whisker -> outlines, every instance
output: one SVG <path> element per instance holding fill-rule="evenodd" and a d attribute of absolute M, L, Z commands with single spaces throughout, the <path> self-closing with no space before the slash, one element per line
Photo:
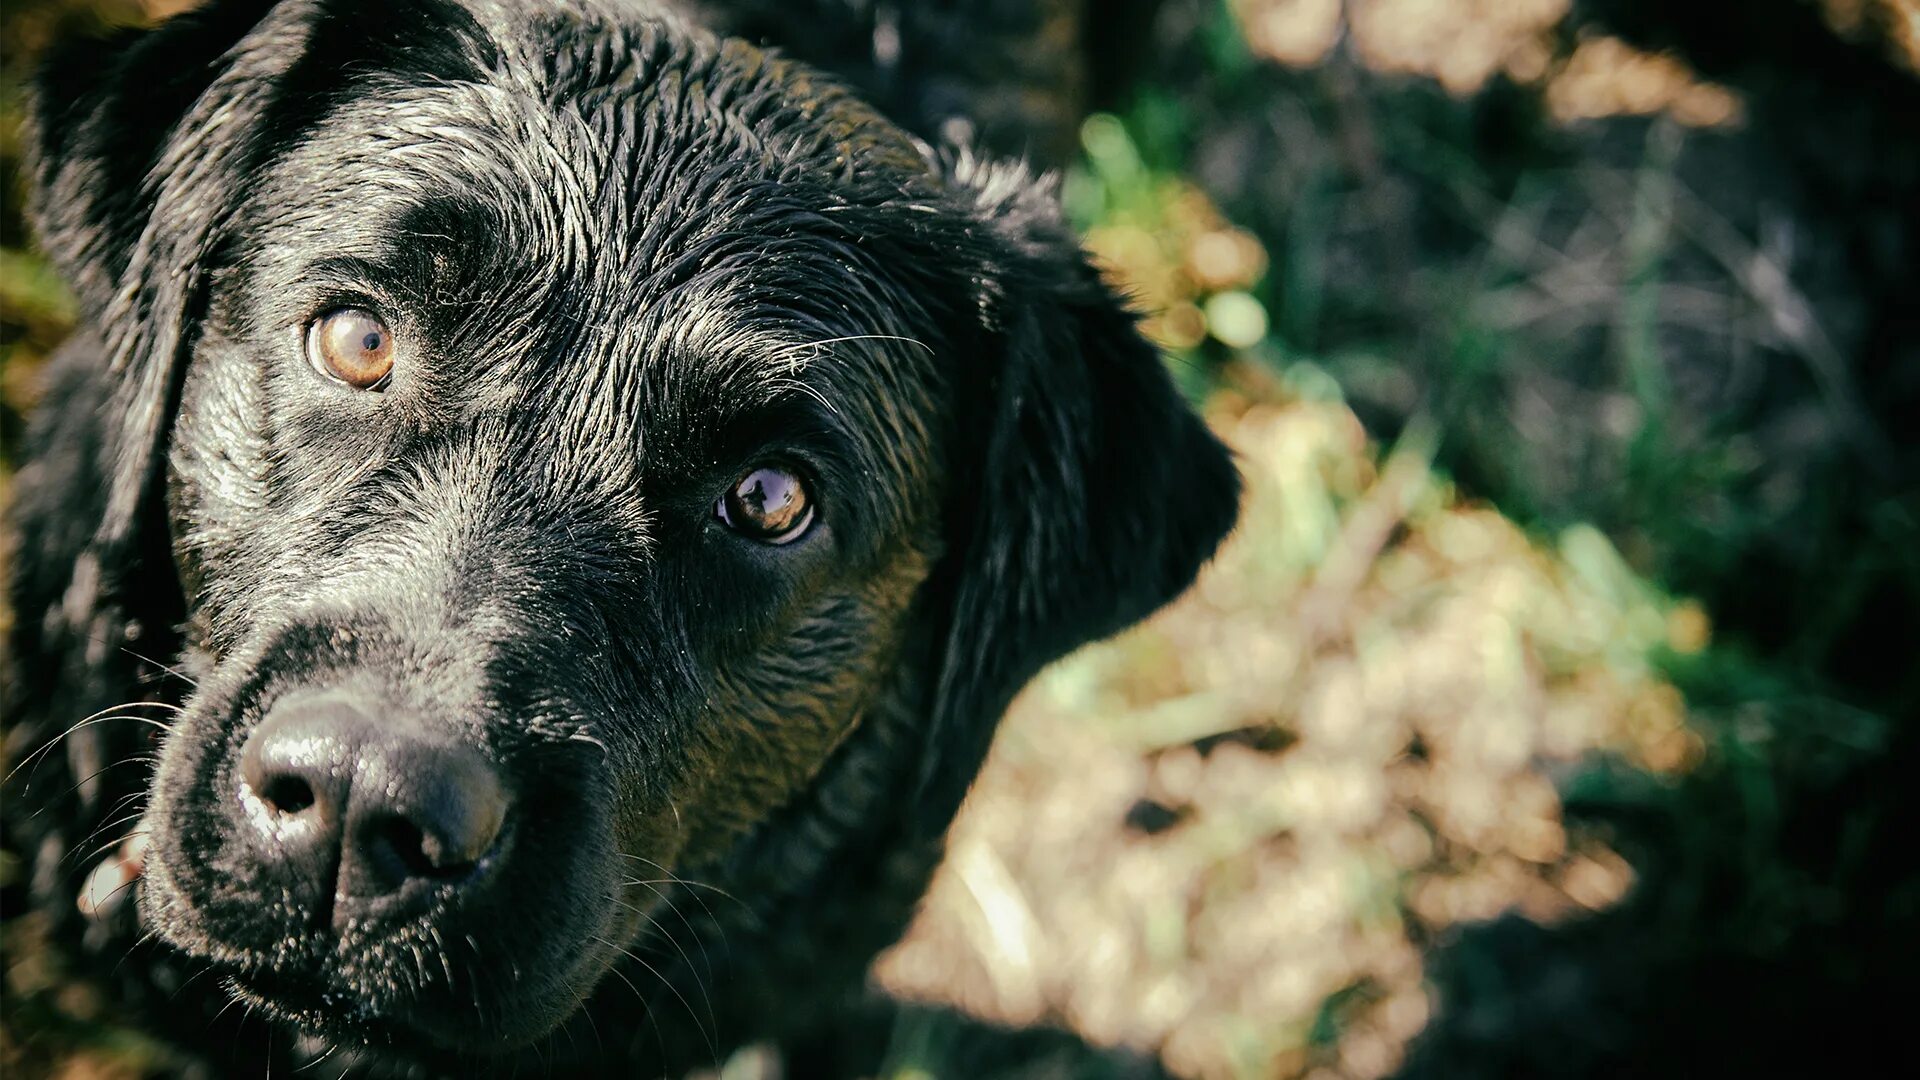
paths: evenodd
<path fill-rule="evenodd" d="M 694 938 L 702 954 L 707 975 L 710 979 L 713 974 L 712 963 L 701 936 L 684 914 L 680 912 L 667 893 L 660 889 L 653 882 L 637 881 L 632 883 L 645 887 L 663 902 L 668 909 L 678 918 Z M 690 959 L 674 937 L 669 928 L 662 926 L 661 931 L 680 953 L 682 960 L 691 971 L 692 967 Z M 645 920 L 650 926 L 659 926 L 658 922 L 650 914 L 642 913 Z"/>
<path fill-rule="evenodd" d="M 191 983 L 214 970 L 213 964 L 208 964 L 197 969 L 173 989 L 168 1001 L 176 1000 L 179 994 Z M 135 944 L 136 947 L 155 938 L 156 932 L 150 931 L 142 934 Z M 130 946 L 128 954 L 133 950 Z"/>
<path fill-rule="evenodd" d="M 727 960 L 731 961 L 731 945 L 725 924 L 697 892 L 690 891 L 686 894 L 702 907 L 706 922 L 717 932 Z M 699 883 L 674 880 L 629 878 L 622 881 L 622 885 L 637 885 L 651 887 L 663 884 L 693 886 Z M 758 914 L 742 902 L 735 900 L 747 913 L 751 923 L 757 925 L 760 920 Z M 678 912 L 677 908 L 668 900 L 668 906 Z"/>
<path fill-rule="evenodd" d="M 595 940 L 614 949 L 640 965 L 670 990 L 686 1010 L 707 1044 L 709 1051 L 715 1059 L 719 1057 L 715 1036 L 702 1023 L 698 1013 L 678 988 L 657 969 L 643 958 L 624 948 L 596 937 Z"/>
<path fill-rule="evenodd" d="M 96 899 L 88 898 L 94 911 L 103 911 L 112 907 L 114 898 L 127 889 L 137 884 L 141 877 L 136 873 L 110 891 L 104 896 Z M 120 966 L 116 963 L 116 969 Z"/>
<path fill-rule="evenodd" d="M 574 1014 L 585 1019 L 594 1037 L 596 1048 L 596 1057 L 604 1059 L 606 1053 L 605 1045 L 593 1016 L 593 1009 L 580 1009 Z"/>
<path fill-rule="evenodd" d="M 146 797 L 150 793 L 148 789 L 142 788 L 125 795 L 107 812 L 109 816 L 118 813 L 132 805 L 135 801 Z M 157 761 L 147 756 L 143 755 L 135 760 L 141 760 L 157 766 Z"/>
<path fill-rule="evenodd" d="M 296 1067 L 293 1072 L 297 1074 L 315 1067 L 329 1059 L 338 1048 L 338 1044 L 330 1042 L 323 1053 L 304 1064 Z"/>
<path fill-rule="evenodd" d="M 157 702 L 127 702 L 107 707 L 77 722 L 42 745 L 0 779 L 0 785 L 9 782 L 22 769 L 35 764 L 63 740 L 80 730 L 110 720 L 125 719 L 147 724 L 171 735 L 174 726 L 160 721 L 130 713 L 118 713 L 114 710 L 135 708 L 165 704 Z M 30 788 L 32 776 L 30 772 L 27 781 Z"/>
<path fill-rule="evenodd" d="M 832 414 L 839 416 L 839 410 L 817 389 L 795 379 L 781 379 L 770 384 L 774 390 L 791 390 L 799 392 L 811 398 Z"/>
<path fill-rule="evenodd" d="M 449 993 L 454 989 L 456 982 L 450 960 L 438 926 L 430 924 L 428 930 L 438 956 L 447 979 L 447 986 Z"/>
<path fill-rule="evenodd" d="M 133 754 L 108 763 L 87 776 L 77 781 L 54 798 L 56 802 L 74 794 L 87 784 L 115 768 L 131 763 L 142 763 L 156 768 L 159 760 L 151 754 Z M 143 788 L 123 797 L 115 807 L 108 811 L 109 815 L 119 812 L 131 799 L 145 796 L 146 792 Z M 36 810 L 35 817 L 41 811 Z"/>
<path fill-rule="evenodd" d="M 871 334 L 855 334 L 797 342 L 782 349 L 775 353 L 775 358 L 783 358 L 792 352 L 808 349 L 816 349 L 830 345 L 863 341 L 889 341 L 908 344 L 919 347 L 930 356 L 935 354 L 933 348 L 923 341 L 912 336 L 875 333 Z"/>
<path fill-rule="evenodd" d="M 699 881 L 681 877 L 665 866 L 646 857 L 622 852 L 618 853 L 621 857 L 644 863 L 666 876 L 664 882 L 658 880 L 651 882 L 655 884 L 666 883 L 700 889 L 715 893 L 744 907 L 751 913 L 757 914 L 746 902 L 722 888 Z"/>
<path fill-rule="evenodd" d="M 609 966 L 608 971 L 622 981 L 633 994 L 650 1026 L 658 1032 L 659 1026 L 650 1002 L 646 997 L 619 967 L 617 963 Z M 598 937 L 593 937 L 595 941 L 610 948 L 623 952 L 619 947 Z M 662 1046 L 666 1042 L 662 1037 Z"/>
<path fill-rule="evenodd" d="M 110 979 L 116 975 L 123 964 L 140 948 L 157 937 L 157 930 L 149 929 L 143 931 L 124 949 L 109 972 Z M 185 985 L 209 969 L 204 968 L 197 971 L 177 986 L 169 996 L 169 1000 L 173 999 Z"/>
<path fill-rule="evenodd" d="M 120 650 L 127 655 L 156 667 L 182 681 L 190 688 L 198 689 L 199 682 L 173 666 L 156 660 L 123 646 Z"/>
<path fill-rule="evenodd" d="M 236 996 L 229 990 L 227 1000 L 208 1022 L 207 1027 L 211 1031 L 220 1020 L 232 1007 L 240 1002 L 240 998 Z"/>
<path fill-rule="evenodd" d="M 492 1023 L 486 1008 L 486 997 L 480 976 L 481 972 L 480 964 L 482 960 L 480 948 L 472 934 L 463 934 L 462 938 L 466 942 L 470 956 L 462 965 L 467 972 L 473 987 L 473 992 L 471 998 L 476 1018 L 484 1027 Z"/>
<path fill-rule="evenodd" d="M 693 977 L 702 997 L 709 1023 L 717 1030 L 717 1023 L 707 982 L 714 977 L 711 961 L 700 935 L 665 893 L 649 884 L 648 888 L 678 917 L 693 937 L 702 954 L 706 971 L 704 976 L 693 966 L 689 955 L 668 927 L 662 924 L 650 914 L 616 899 L 615 902 L 639 914 L 647 930 L 657 930 L 677 952 L 685 968 Z"/>
<path fill-rule="evenodd" d="M 66 863 L 80 847 L 89 843 L 102 832 L 138 820 L 145 811 L 137 811 L 113 821 L 109 821 L 97 828 L 71 850 L 61 857 L 60 863 Z M 136 828 L 118 838 L 107 841 L 92 850 L 90 854 L 75 861 L 75 867 L 90 864 L 111 848 L 125 843 L 140 833 L 140 829 Z"/>

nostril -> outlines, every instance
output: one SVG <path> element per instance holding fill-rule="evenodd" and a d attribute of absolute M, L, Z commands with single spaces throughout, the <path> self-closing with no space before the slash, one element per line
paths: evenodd
<path fill-rule="evenodd" d="M 429 878 L 452 878 L 462 876 L 471 871 L 485 852 L 464 851 L 459 843 L 453 843 L 431 831 L 424 831 L 416 822 L 397 816 L 382 819 L 371 827 L 372 840 L 405 870 L 405 876 Z"/>
<path fill-rule="evenodd" d="M 389 817 L 378 822 L 373 829 L 379 843 L 404 867 L 408 876 L 430 876 L 436 870 L 423 848 L 423 834 L 419 828 L 405 818 Z"/>
<path fill-rule="evenodd" d="M 367 749 L 354 789 L 349 817 L 353 840 L 347 861 L 363 860 L 383 889 L 396 890 L 408 879 L 447 881 L 473 873 L 502 843 L 512 802 L 499 771 L 474 746 L 417 739 L 393 739 Z"/>
<path fill-rule="evenodd" d="M 454 840 L 431 833 L 419 833 L 418 841 L 422 863 L 428 868 L 428 872 L 446 875 L 461 873 L 475 865 L 491 846 L 490 840 L 465 842 Z M 489 848 L 478 848 L 478 843 L 489 843 Z"/>
<path fill-rule="evenodd" d="M 299 777 L 285 774 L 269 778 L 262 789 L 256 792 L 261 801 L 274 811 L 286 815 L 297 815 L 312 807 L 317 800 L 313 789 L 307 781 Z"/>
<path fill-rule="evenodd" d="M 378 892 L 396 891 L 408 881 L 454 883 L 474 873 L 492 846 L 482 848 L 458 838 L 443 835 L 430 825 L 424 829 L 421 824 L 404 816 L 383 815 L 361 827 L 351 857 L 357 867 L 371 875 L 361 880 Z"/>

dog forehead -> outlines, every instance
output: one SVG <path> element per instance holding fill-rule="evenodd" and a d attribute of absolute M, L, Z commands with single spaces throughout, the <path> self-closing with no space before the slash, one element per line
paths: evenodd
<path fill-rule="evenodd" d="M 619 25 L 519 10 L 479 20 L 492 41 L 458 45 L 468 60 L 416 74 L 396 58 L 358 73 L 313 124 L 279 155 L 246 210 L 257 298 L 291 324 L 364 290 L 435 326 L 434 371 L 446 420 L 512 413 L 520 427 L 594 432 L 593 446 L 633 445 L 654 462 L 708 457 L 707 437 L 766 405 L 816 403 L 874 476 L 916 470 L 929 459 L 945 401 L 941 332 L 967 305 L 938 258 L 899 259 L 904 248 L 952 252 L 923 234 L 965 225 L 942 205 L 937 182 L 905 134 L 836 88 L 744 44 L 723 42 L 652 19 Z M 331 295 L 314 287 L 333 275 Z"/>
<path fill-rule="evenodd" d="M 353 0 L 317 0 L 296 45 L 272 35 L 252 43 L 256 50 L 303 53 L 284 77 L 267 76 L 256 92 L 284 99 L 275 112 L 288 120 L 276 138 L 308 151 L 297 184 L 341 176 L 423 198 L 454 190 L 490 204 L 533 245 L 567 244 L 560 252 L 528 251 L 530 257 L 577 255 L 589 243 L 619 257 L 667 251 L 671 241 L 775 204 L 830 212 L 855 204 L 939 202 L 944 191 L 928 149 L 828 77 L 737 39 L 721 39 L 672 15 L 671 4 L 588 0 L 402 0 L 388 17 L 346 8 Z"/>
<path fill-rule="evenodd" d="M 900 270 L 870 253 L 883 233 L 927 230 L 936 216 L 937 183 L 905 134 L 841 92 L 744 44 L 719 42 L 649 19 L 628 26 L 527 21 L 491 29 L 518 44 L 498 51 L 471 47 L 465 77 L 449 78 L 444 63 L 429 77 L 397 68 L 366 73 L 278 159 L 253 202 L 256 232 L 290 264 L 304 257 L 358 259 L 377 264 L 429 252 L 463 272 L 503 307 L 548 311 L 590 338 L 625 333 L 613 348 L 644 349 L 637 333 L 670 333 L 698 351 L 740 354 L 743 334 L 783 347 L 857 335 L 913 336 L 893 301 L 923 302 L 890 280 Z M 633 316 L 671 311 L 668 326 Z M 797 353 L 780 353 L 789 376 Z"/>
<path fill-rule="evenodd" d="M 734 170 L 753 169 L 776 175 L 837 173 L 844 180 L 886 172 L 905 184 L 932 176 L 926 148 L 836 81 L 804 65 L 736 38 L 722 38 L 681 19 L 669 3 L 624 0 L 408 0 L 428 8 L 424 18 L 397 20 L 390 31 L 401 37 L 378 46 L 361 78 L 367 83 L 429 88 L 435 84 L 460 83 L 497 90 L 493 118 L 502 125 L 529 124 L 528 137 L 560 137 L 560 149 L 576 151 L 570 136 L 585 128 L 601 162 L 653 165 L 663 158 L 725 160 Z M 559 134 L 553 121 L 576 131 Z"/>
<path fill-rule="evenodd" d="M 945 303 L 922 286 L 934 276 L 925 268 L 902 267 L 880 254 L 890 212 L 838 215 L 850 206 L 812 177 L 759 175 L 735 159 L 663 158 L 647 162 L 610 160 L 604 144 L 559 111 L 528 113 L 491 86 L 423 87 L 346 106 L 275 168 L 247 215 L 268 289 L 295 289 L 319 267 L 323 279 L 350 265 L 445 319 L 453 308 L 464 331 L 486 336 L 495 355 L 550 355 L 557 350 L 648 358 L 700 358 L 703 370 L 735 380 L 790 380 L 818 370 L 926 355 L 925 326 Z"/>

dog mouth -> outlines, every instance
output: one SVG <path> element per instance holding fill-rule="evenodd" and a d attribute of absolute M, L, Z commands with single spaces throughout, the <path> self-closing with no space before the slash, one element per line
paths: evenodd
<path fill-rule="evenodd" d="M 608 974 L 620 949 L 598 947 L 626 936 L 622 919 L 571 947 L 559 941 L 504 940 L 498 926 L 462 932 L 422 913 L 403 926 L 362 927 L 342 935 L 282 928 L 270 948 L 236 949 L 233 944 L 198 937 L 173 944 L 205 965 L 208 984 L 220 986 L 237 1007 L 272 1023 L 344 1048 L 363 1048 L 423 1063 L 494 1059 L 514 1052 L 562 1025 Z M 644 902 L 620 907 L 653 918 L 661 905 Z"/>
<path fill-rule="evenodd" d="M 381 1008 L 351 994 L 347 994 L 321 980 L 277 970 L 230 968 L 221 974 L 220 983 L 241 1006 L 258 1011 L 267 1018 L 321 1036 L 373 1044 L 389 1045 L 406 1040 L 414 1027 L 405 1009 Z M 414 1039 L 428 1034 L 424 1030 Z"/>
<path fill-rule="evenodd" d="M 275 957 L 204 956 L 209 980 L 221 987 L 237 1007 L 269 1021 L 341 1044 L 417 1050 L 445 1050 L 472 1043 L 486 1034 L 481 1018 L 482 1002 L 450 981 L 450 974 L 431 979 L 423 978 L 425 965 L 435 960 L 422 949 L 422 962 L 369 964 L 318 941 L 299 942 L 298 935 L 288 935 Z"/>
<path fill-rule="evenodd" d="M 229 971 L 220 982 L 235 1004 L 270 1022 L 318 1040 L 329 1047 L 343 1050 L 366 1049 L 383 1056 L 426 1064 L 464 1060 L 479 1061 L 511 1051 L 529 1039 L 502 1038 L 499 1026 L 480 1022 L 478 1002 L 466 1001 L 464 1024 L 458 1020 L 461 1003 L 450 1000 L 436 1004 L 420 998 L 372 1000 L 342 990 L 322 980 L 276 971 Z"/>
<path fill-rule="evenodd" d="M 370 1047 L 417 1058 L 482 1056 L 504 1052 L 525 1041 L 510 1033 L 504 1018 L 517 1011 L 509 1001 L 490 1008 L 477 996 L 446 985 L 406 988 L 398 985 L 380 990 L 349 987 L 334 979 L 284 967 L 215 967 L 215 975 L 236 1004 L 274 1022 L 340 1045 Z"/>
<path fill-rule="evenodd" d="M 480 928 L 470 933 L 416 919 L 404 927 L 370 927 L 340 935 L 283 928 L 268 949 L 256 934 L 253 948 L 236 947 L 238 942 L 193 935 L 184 941 L 161 935 L 204 967 L 207 985 L 221 987 L 234 1006 L 269 1022 L 344 1047 L 363 1047 L 420 1061 L 494 1058 L 532 1042 L 563 1023 L 597 981 L 596 950 L 547 940 L 531 950 L 525 940 L 510 942 Z M 441 948 L 440 941 L 464 942 L 466 947 Z"/>

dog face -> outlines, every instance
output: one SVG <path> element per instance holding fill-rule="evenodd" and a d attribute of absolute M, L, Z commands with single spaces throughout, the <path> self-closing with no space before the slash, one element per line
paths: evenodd
<path fill-rule="evenodd" d="M 167 529 L 198 686 L 164 746 L 150 799 L 142 914 L 169 944 L 217 965 L 241 997 L 305 1028 L 398 1044 L 505 1049 L 543 1034 L 576 1008 L 640 932 L 674 873 L 724 874 L 882 710 L 917 718 L 892 754 L 909 832 L 944 828 L 1009 697 L 1042 663 L 1148 613 L 1185 586 L 1233 517 L 1233 473 L 1023 173 L 940 158 L 807 69 L 647 14 L 588 5 L 291 0 L 220 6 L 139 37 L 51 69 L 39 119 L 41 231 L 106 339 L 116 379 L 107 508 L 88 556 L 122 587 L 152 531 Z"/>
<path fill-rule="evenodd" d="M 343 984 L 377 1021 L 421 990 L 407 952 L 472 939 L 424 981 L 436 1007 L 401 1014 L 447 1043 L 538 1034 L 579 1000 L 657 905 L 661 868 L 710 863 L 802 786 L 884 687 L 914 594 L 941 550 L 936 528 L 951 420 L 933 350 L 955 348 L 950 296 L 917 292 L 911 269 L 935 254 L 865 241 L 907 229 L 898 190 L 834 178 L 821 153 L 907 162 L 906 144 L 855 146 L 821 124 L 799 134 L 813 143 L 765 148 L 737 117 L 744 110 L 789 108 L 791 75 L 742 70 L 752 57 L 637 40 L 552 91 L 481 75 L 484 40 L 465 45 L 475 67 L 448 81 L 407 80 L 350 95 L 260 169 L 229 225 L 231 258 L 214 260 L 169 445 L 167 494 L 195 644 L 211 662 L 205 692 L 169 747 L 149 816 L 156 852 L 145 895 L 152 921 L 182 945 L 235 963 L 243 992 L 313 1025 L 336 1020 L 322 998 Z M 511 1001 L 485 1000 L 507 970 L 520 972 Z M 696 88 L 733 78 L 732 97 Z"/>

